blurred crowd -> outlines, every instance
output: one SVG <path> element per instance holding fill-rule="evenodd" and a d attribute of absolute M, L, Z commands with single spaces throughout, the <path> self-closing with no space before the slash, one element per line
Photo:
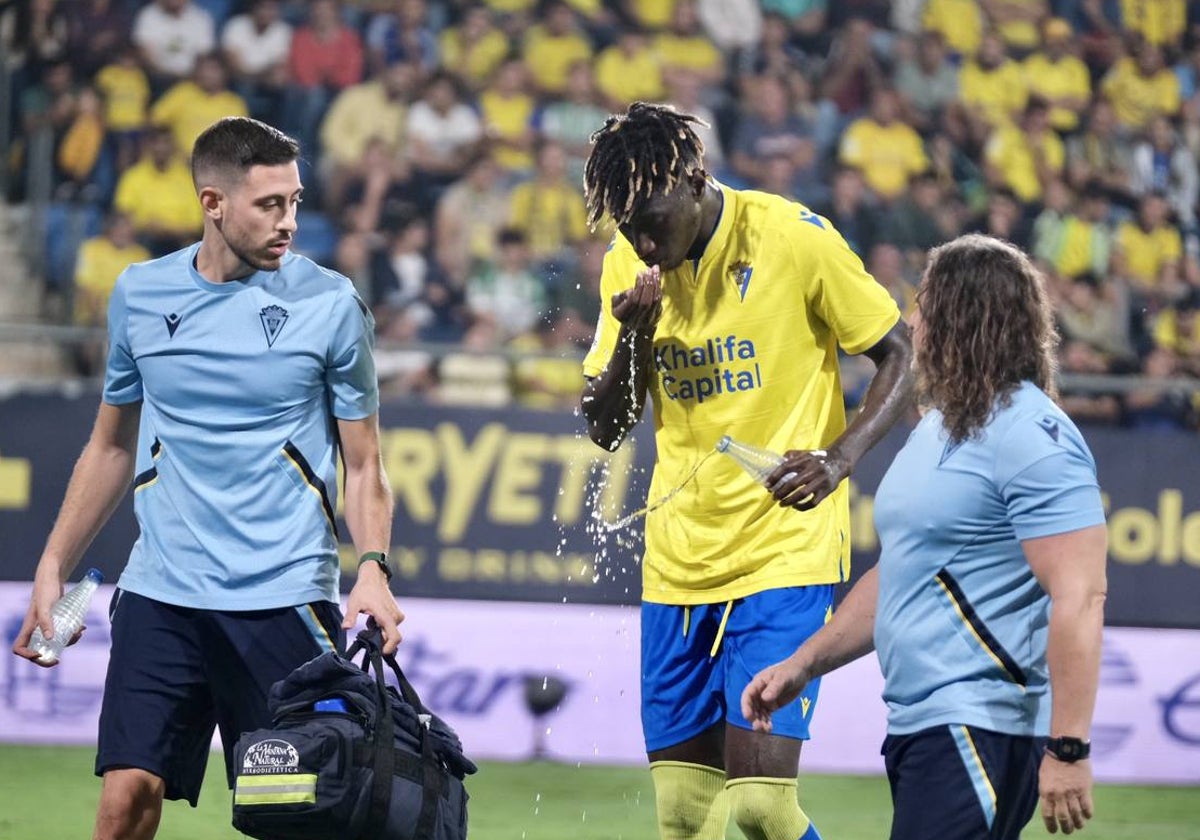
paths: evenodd
<path fill-rule="evenodd" d="M 0 48 L 10 85 L 9 201 L 28 201 L 34 137 L 50 137 L 50 200 L 62 212 L 87 214 L 70 275 L 47 290 L 68 300 L 63 315 L 81 324 L 102 324 L 108 291 L 123 265 L 177 248 L 197 236 L 201 223 L 185 160 L 195 136 L 219 116 L 249 113 L 301 139 L 306 190 L 296 247 L 351 277 L 377 317 L 384 388 L 452 402 L 570 406 L 578 395 L 580 350 L 589 345 L 599 309 L 598 274 L 611 230 L 587 230 L 581 175 L 590 133 L 633 100 L 665 101 L 705 119 L 708 169 L 726 184 L 784 194 L 828 217 L 905 311 L 911 309 L 927 248 L 969 230 L 1011 239 L 1035 256 L 1050 280 L 1061 326 L 1063 372 L 1200 377 L 1200 241 L 1197 158 L 1200 153 L 1200 4 L 1179 0 L 567 0 L 21 0 L 0 4 Z M 1187 390 L 1091 391 L 1064 398 L 1077 418 L 1136 427 L 1196 427 L 1199 407 Z M 865 377 L 847 364 L 850 400 Z M 515 366 L 487 350 L 524 350 Z M 80 355 L 81 371 L 96 370 L 95 352 Z M 430 355 L 435 342 L 454 349 Z"/>

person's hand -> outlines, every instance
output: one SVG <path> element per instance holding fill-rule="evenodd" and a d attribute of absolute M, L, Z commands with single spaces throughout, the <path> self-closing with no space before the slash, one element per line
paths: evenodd
<path fill-rule="evenodd" d="M 850 473 L 850 465 L 837 455 L 823 450 L 789 450 L 784 455 L 784 462 L 766 478 L 766 485 L 781 507 L 791 507 L 800 511 L 811 510 L 832 493 Z"/>
<path fill-rule="evenodd" d="M 1039 774 L 1039 792 L 1042 802 L 1042 817 L 1048 833 L 1055 834 L 1060 828 L 1065 835 L 1082 828 L 1093 815 L 1092 786 L 1092 771 L 1090 761 L 1086 759 L 1071 763 L 1062 762 L 1047 752 L 1042 759 Z"/>
<path fill-rule="evenodd" d="M 768 733 L 772 731 L 771 716 L 773 712 L 794 701 L 810 680 L 806 669 L 795 654 L 788 658 L 757 673 L 744 690 L 741 699 L 741 712 L 755 731 Z"/>
<path fill-rule="evenodd" d="M 42 662 L 39 658 L 39 653 L 29 647 L 34 627 L 40 627 L 43 635 L 48 639 L 54 635 L 52 612 L 53 604 L 63 595 L 63 585 L 55 576 L 41 573 L 40 569 L 35 578 L 28 609 L 24 620 L 11 648 L 15 655 L 29 660 L 42 667 L 53 667 L 58 662 L 48 663 Z M 80 638 L 85 628 L 81 628 L 67 644 L 72 645 Z"/>
<path fill-rule="evenodd" d="M 359 568 L 357 580 L 348 597 L 345 617 L 342 624 L 343 629 L 350 630 L 357 624 L 358 615 L 364 613 L 374 618 L 382 633 L 384 641 L 383 652 L 386 656 L 394 653 L 402 638 L 399 627 L 405 618 L 389 588 L 386 576 L 378 564 L 373 562 L 365 562 Z"/>
<path fill-rule="evenodd" d="M 614 317 L 625 326 L 637 332 L 652 331 L 662 314 L 662 293 L 660 267 L 655 265 L 638 273 L 634 287 L 612 296 L 612 312 Z"/>

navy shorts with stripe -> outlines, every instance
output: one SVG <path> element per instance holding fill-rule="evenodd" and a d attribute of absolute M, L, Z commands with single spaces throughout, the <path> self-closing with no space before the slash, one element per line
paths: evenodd
<path fill-rule="evenodd" d="M 323 651 L 346 649 L 339 606 L 329 602 L 257 611 L 213 611 L 174 606 L 118 589 L 111 600 L 111 650 L 100 717 L 96 774 L 119 768 L 141 768 L 164 778 L 167 799 L 184 799 L 196 806 L 215 728 L 219 727 L 225 752 L 227 781 L 232 788 L 232 750 L 240 733 L 271 725 L 266 702 L 271 685 Z"/>
<path fill-rule="evenodd" d="M 890 840 L 1019 840 L 1022 828 L 1030 821 L 1038 801 L 1038 775 L 1046 738 L 1014 736 L 963 725 L 943 725 L 904 735 L 887 735 L 882 750 L 892 793 L 894 813 Z"/>
<path fill-rule="evenodd" d="M 815 585 L 767 590 L 730 602 L 686 607 L 645 602 L 641 609 L 642 722 L 647 752 L 662 750 L 695 737 L 721 721 L 746 729 L 752 728 L 741 712 L 740 699 L 744 689 L 757 672 L 788 657 L 829 619 L 832 608 L 834 585 Z M 820 679 L 811 681 L 796 701 L 772 714 L 773 734 L 804 740 L 809 738 L 809 726 L 818 695 Z"/>

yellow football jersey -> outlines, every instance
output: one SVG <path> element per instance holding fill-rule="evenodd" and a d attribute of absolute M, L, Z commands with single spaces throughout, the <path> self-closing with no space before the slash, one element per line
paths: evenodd
<path fill-rule="evenodd" d="M 774 588 L 837 582 L 848 578 L 850 557 L 848 487 L 845 482 L 812 512 L 782 508 L 730 459 L 709 455 L 723 435 L 782 453 L 789 449 L 823 449 L 846 428 L 836 348 L 858 354 L 876 344 L 900 318 L 897 306 L 827 220 L 795 202 L 755 191 L 737 191 L 721 186 L 724 202 L 720 219 L 702 257 L 662 274 L 663 312 L 656 330 L 650 391 L 655 424 L 657 456 L 648 499 L 657 501 L 685 481 L 702 459 L 708 458 L 670 501 L 647 515 L 642 595 L 645 601 L 673 604 L 717 603 Z M 611 313 L 611 296 L 634 285 L 638 271 L 645 268 L 628 241 L 618 234 L 605 259 L 601 283 L 602 311 L 594 344 L 583 363 L 586 376 L 599 376 L 613 354 L 620 326 Z"/>

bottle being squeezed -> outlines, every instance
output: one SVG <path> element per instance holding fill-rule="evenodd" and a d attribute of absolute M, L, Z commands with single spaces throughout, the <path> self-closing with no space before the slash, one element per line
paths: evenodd
<path fill-rule="evenodd" d="M 727 455 L 740 465 L 756 482 L 765 486 L 768 476 L 785 461 L 783 456 L 771 451 L 740 442 L 727 435 L 721 438 L 716 445 L 716 451 Z"/>
<path fill-rule="evenodd" d="M 91 599 L 103 579 L 102 572 L 92 567 L 77 585 L 68 591 L 55 602 L 51 611 L 54 629 L 54 635 L 48 640 L 39 626 L 34 628 L 29 645 L 30 649 L 38 653 L 38 661 L 47 665 L 57 662 L 63 650 L 77 632 L 82 628 Z"/>

